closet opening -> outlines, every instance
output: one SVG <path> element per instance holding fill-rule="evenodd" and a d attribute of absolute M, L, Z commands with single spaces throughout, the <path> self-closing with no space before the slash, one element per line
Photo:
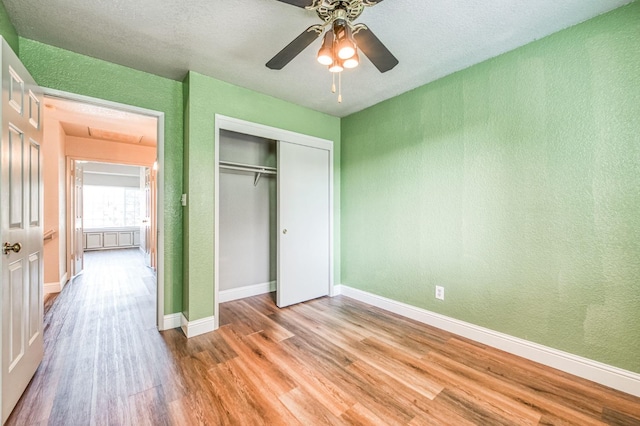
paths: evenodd
<path fill-rule="evenodd" d="M 270 293 L 278 308 L 333 294 L 333 141 L 219 115 L 215 115 L 214 171 L 214 329 L 220 326 L 220 303 Z"/>
<path fill-rule="evenodd" d="M 275 291 L 277 274 L 277 242 L 276 238 L 277 226 L 277 162 L 276 141 L 264 138 L 221 129 L 219 143 L 219 298 L 220 303 Z"/>

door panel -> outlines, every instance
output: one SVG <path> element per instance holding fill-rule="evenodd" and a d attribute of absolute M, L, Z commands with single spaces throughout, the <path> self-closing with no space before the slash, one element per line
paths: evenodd
<path fill-rule="evenodd" d="M 10 86 L 8 104 L 21 116 L 23 112 L 24 88 L 24 81 L 14 69 L 11 65 L 7 65 L 8 70 L 9 88 Z M 5 50 L 3 45 L 3 51 Z M 3 77 L 3 82 L 5 79 Z"/>
<path fill-rule="evenodd" d="M 29 319 L 28 336 L 30 345 L 39 335 L 41 325 L 40 323 L 41 319 L 40 315 L 41 303 L 40 296 L 40 288 L 44 278 L 40 276 L 41 271 L 40 268 L 41 263 L 39 253 L 35 253 L 29 256 L 29 302 L 28 307 Z"/>
<path fill-rule="evenodd" d="M 328 150 L 284 142 L 278 142 L 278 256 L 277 305 L 283 307 L 329 294 L 330 276 L 330 207 L 329 192 L 330 155 Z"/>
<path fill-rule="evenodd" d="M 83 164 L 78 161 L 72 160 L 73 174 L 72 208 L 73 212 L 73 234 L 72 239 L 73 265 L 73 275 L 77 275 L 82 272 L 83 268 L 84 245 L 83 224 Z"/>
<path fill-rule="evenodd" d="M 28 173 L 29 179 L 29 192 L 30 196 L 29 205 L 29 211 L 30 225 L 34 226 L 38 226 L 40 222 L 40 214 L 41 172 L 40 167 L 41 163 L 40 152 L 40 146 L 36 141 L 30 140 L 29 165 L 29 169 Z"/>
<path fill-rule="evenodd" d="M 24 136 L 22 132 L 16 128 L 10 125 L 8 139 L 9 146 L 8 155 L 9 179 L 9 198 L 8 202 L 10 207 L 10 220 L 9 224 L 10 228 L 22 229 L 23 225 L 23 210 L 24 206 L 23 193 L 23 166 Z"/>
<path fill-rule="evenodd" d="M 41 147 L 42 136 L 40 102 L 42 93 L 8 45 L 2 40 L 1 44 L 2 104 L 0 150 L 0 242 L 3 246 L 0 251 L 1 289 L 1 322 L 2 326 L 0 383 L 2 391 L 0 395 L 2 422 L 4 423 L 41 362 L 43 354 L 42 324 L 43 304 L 43 260 L 42 199 Z M 3 249 L 7 242 L 9 250 Z"/>
<path fill-rule="evenodd" d="M 141 247 L 144 252 L 145 265 L 148 267 L 152 267 L 151 256 L 151 243 L 152 239 L 151 230 L 152 201 L 151 180 L 151 168 L 144 168 L 144 182 L 143 191 L 144 197 L 142 225 L 140 231 L 140 243 Z"/>
<path fill-rule="evenodd" d="M 9 334 L 8 339 L 10 346 L 9 351 L 10 357 L 8 360 L 10 373 L 22 357 L 25 351 L 23 326 L 25 325 L 21 320 L 24 315 L 24 285 L 23 280 L 24 276 L 23 267 L 23 260 L 21 259 L 9 265 L 9 281 L 8 286 L 10 290 L 8 297 L 11 302 L 10 306 L 8 330 Z"/>
<path fill-rule="evenodd" d="M 34 128 L 39 129 L 40 127 L 41 102 L 41 101 L 36 95 L 33 91 L 29 90 L 29 112 L 28 119 L 29 117 L 29 122 Z"/>

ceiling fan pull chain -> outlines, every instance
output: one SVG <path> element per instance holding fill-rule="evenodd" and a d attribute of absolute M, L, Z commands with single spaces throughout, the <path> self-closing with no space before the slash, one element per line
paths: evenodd
<path fill-rule="evenodd" d="M 335 77 L 335 73 L 331 73 L 332 77 L 332 82 L 331 91 L 332 93 L 336 93 Z"/>
<path fill-rule="evenodd" d="M 341 76 L 342 72 L 338 73 L 338 78 L 339 76 L 338 83 L 338 103 L 342 103 L 341 85 Z"/>

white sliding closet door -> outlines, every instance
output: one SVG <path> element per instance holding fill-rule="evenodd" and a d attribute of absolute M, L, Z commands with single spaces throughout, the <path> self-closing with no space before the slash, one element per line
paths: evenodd
<path fill-rule="evenodd" d="M 277 298 L 277 306 L 282 307 L 327 295 L 329 294 L 330 272 L 330 151 L 318 148 L 279 141 L 277 151 L 278 243 Z"/>

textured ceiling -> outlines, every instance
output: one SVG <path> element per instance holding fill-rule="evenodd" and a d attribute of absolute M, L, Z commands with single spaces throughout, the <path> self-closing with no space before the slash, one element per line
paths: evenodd
<path fill-rule="evenodd" d="M 357 69 L 343 72 L 343 103 L 338 105 L 336 96 L 330 93 L 331 74 L 314 60 L 321 41 L 317 40 L 281 71 L 268 70 L 264 64 L 283 47 L 310 25 L 320 22 L 315 13 L 273 0 L 109 0 L 2 0 L 20 36 L 180 81 L 190 70 L 336 116 L 344 116 L 369 106 L 623 5 L 632 0 L 387 0 L 366 10 L 356 22 L 365 22 L 400 61 L 399 66 L 382 75 L 365 58 Z"/>

